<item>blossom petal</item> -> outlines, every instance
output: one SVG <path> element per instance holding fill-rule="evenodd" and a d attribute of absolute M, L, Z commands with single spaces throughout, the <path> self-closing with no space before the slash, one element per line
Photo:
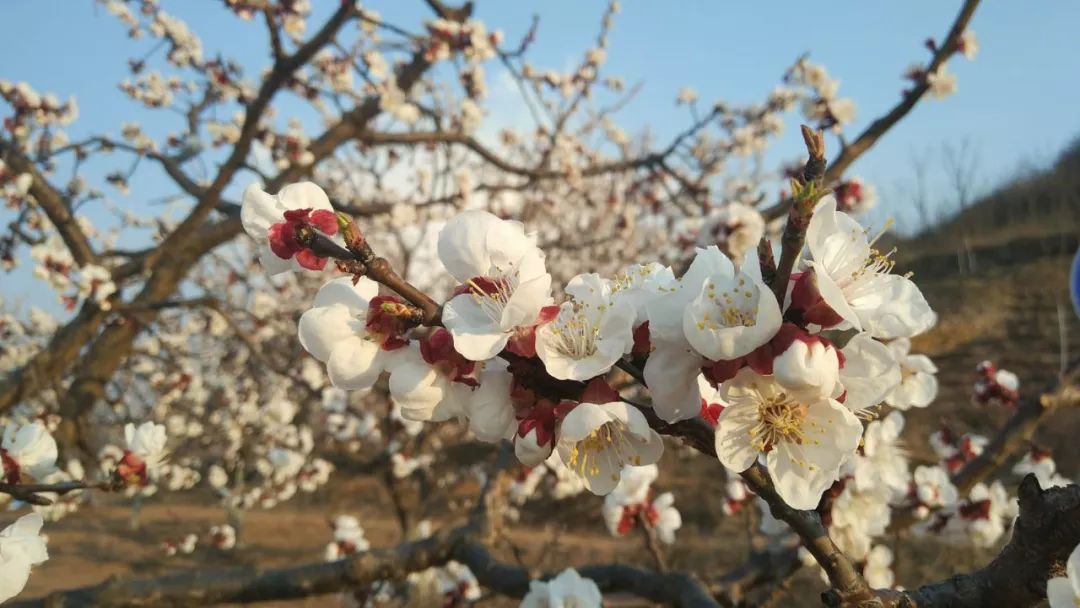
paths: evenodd
<path fill-rule="evenodd" d="M 283 221 L 283 209 L 275 196 L 266 193 L 258 183 L 252 183 L 244 190 L 241 207 L 241 222 L 246 233 L 262 245 L 266 245 L 268 229 L 272 224 Z"/>
<path fill-rule="evenodd" d="M 1047 580 L 1047 597 L 1050 608 L 1076 608 L 1077 602 L 1077 598 L 1080 598 L 1080 594 L 1075 591 L 1073 585 L 1067 577 L 1056 577 Z"/>
<path fill-rule="evenodd" d="M 854 299 L 851 303 L 859 318 L 861 326 L 875 337 L 884 339 L 914 336 L 925 332 L 936 324 L 937 316 L 930 307 L 921 291 L 914 282 L 904 276 L 894 275 L 885 275 L 880 278 L 885 285 L 867 303 L 861 298 Z"/>
<path fill-rule="evenodd" d="M 849 304 L 843 291 L 818 261 L 807 261 L 808 266 L 818 270 L 815 274 L 816 286 L 824 301 L 833 311 L 859 331 L 863 330 L 859 316 Z"/>
<path fill-rule="evenodd" d="M 339 304 L 335 304 L 331 306 L 312 308 L 305 312 L 301 317 L 298 323 L 298 331 L 300 343 L 312 356 L 323 362 L 327 361 L 336 345 L 345 339 L 353 336 L 352 332 L 348 331 L 350 322 L 353 318 L 346 306 Z"/>
<path fill-rule="evenodd" d="M 443 306 L 443 323 L 453 336 L 455 350 L 467 359 L 474 361 L 484 361 L 492 358 L 504 348 L 511 334 L 501 331 L 481 308 L 470 294 L 461 294 L 452 299 Z"/>
<path fill-rule="evenodd" d="M 485 369 L 481 375 L 479 388 L 473 391 L 466 404 L 471 431 L 482 441 L 495 442 L 513 435 L 516 420 L 513 406 L 510 400 L 511 387 L 513 379 L 512 375 L 503 369 Z"/>
<path fill-rule="evenodd" d="M 533 323 L 536 319 L 541 309 L 551 301 L 551 283 L 552 279 L 550 274 L 543 274 L 521 283 L 513 292 L 502 311 L 500 322 L 500 329 L 508 331 L 516 327 Z"/>
<path fill-rule="evenodd" d="M 866 333 L 860 333 L 850 339 L 842 350 L 845 360 L 845 365 L 840 371 L 840 378 L 846 393 L 844 406 L 853 411 L 860 411 L 880 404 L 900 381 L 901 377 L 900 368 L 888 347 L 872 338 Z"/>
<path fill-rule="evenodd" d="M 1080 544 L 1071 553 L 1066 563 L 1066 572 L 1076 598 L 1080 598 Z"/>
<path fill-rule="evenodd" d="M 323 307 L 338 304 L 344 305 L 355 314 L 366 312 L 370 301 L 378 295 L 378 284 L 366 277 L 361 277 L 353 285 L 353 276 L 344 276 L 327 281 L 318 291 L 313 302 L 313 307 Z"/>
<path fill-rule="evenodd" d="M 0 604 L 20 594 L 25 587 L 28 580 L 31 568 L 30 562 L 25 560 L 17 558 L 3 563 L 3 575 L 0 579 Z"/>
<path fill-rule="evenodd" d="M 612 421 L 613 417 L 605 408 L 598 404 L 588 403 L 580 403 L 570 411 L 563 420 L 560 427 L 559 437 L 560 441 L 576 442 L 585 438 L 595 430 Z"/>
<path fill-rule="evenodd" d="M 282 259 L 272 252 L 264 243 L 264 247 L 259 251 L 259 258 L 261 266 L 269 276 L 275 276 L 287 272 L 300 269 L 300 268 L 293 259 Z"/>
<path fill-rule="evenodd" d="M 324 190 L 314 183 L 305 181 L 291 184 L 284 187 L 280 190 L 277 196 L 283 206 L 289 209 L 305 209 L 333 211 L 333 208 Z"/>
<path fill-rule="evenodd" d="M 330 356 L 326 362 L 328 375 L 331 382 L 335 387 L 345 390 L 361 390 L 371 388 L 377 380 L 383 369 L 383 363 L 380 356 L 381 352 L 379 346 L 375 343 L 355 335 L 350 336 L 333 346 Z"/>
<path fill-rule="evenodd" d="M 658 341 L 647 359 L 643 372 L 645 380 L 652 395 L 652 405 L 657 415 L 666 421 L 671 422 L 693 418 L 700 413 L 701 401 L 701 393 L 698 387 L 697 380 L 703 360 L 701 356 L 691 351 L 685 341 L 678 342 Z"/>
<path fill-rule="evenodd" d="M 733 407 L 729 406 L 720 413 L 715 431 L 715 447 L 718 458 L 723 465 L 732 471 L 741 472 L 751 467 L 758 457 L 759 451 L 751 445 L 750 439 L 753 435 L 751 431 L 758 423 L 756 408 L 750 407 Z"/>

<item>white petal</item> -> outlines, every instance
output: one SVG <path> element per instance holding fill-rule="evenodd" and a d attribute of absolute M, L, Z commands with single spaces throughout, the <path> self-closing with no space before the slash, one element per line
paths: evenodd
<path fill-rule="evenodd" d="M 346 390 L 361 390 L 371 388 L 383 370 L 383 363 L 379 346 L 373 342 L 358 336 L 349 336 L 333 346 L 330 356 L 326 362 L 329 379 L 334 386 Z"/>
<path fill-rule="evenodd" d="M 1068 578 L 1062 577 L 1056 577 L 1048 580 L 1047 585 L 1047 597 L 1050 608 L 1076 608 L 1077 604 L 1077 600 L 1080 596 L 1074 589 Z"/>
<path fill-rule="evenodd" d="M 3 603 L 21 593 L 27 582 L 30 573 L 31 565 L 27 560 L 17 558 L 3 564 L 3 576 L 0 576 L 0 603 Z"/>
<path fill-rule="evenodd" d="M 885 402 L 899 409 L 906 410 L 912 407 L 927 407 L 936 396 L 938 389 L 938 382 L 935 376 L 919 372 L 906 378 L 887 395 Z"/>
<path fill-rule="evenodd" d="M 334 347 L 343 340 L 354 336 L 354 332 L 350 328 L 350 321 L 354 318 L 346 306 L 339 304 L 330 306 L 313 308 L 305 312 L 301 317 L 298 323 L 298 332 L 300 344 L 313 356 L 320 361 L 327 361 Z"/>
<path fill-rule="evenodd" d="M 323 307 L 335 304 L 342 304 L 355 314 L 366 312 L 371 300 L 378 295 L 378 284 L 366 277 L 361 277 L 354 286 L 352 276 L 344 276 L 326 282 L 318 291 L 313 302 L 313 307 Z"/>
<path fill-rule="evenodd" d="M 840 371 L 840 378 L 846 393 L 844 405 L 853 411 L 858 411 L 880 404 L 899 382 L 901 378 L 900 368 L 888 347 L 872 338 L 865 332 L 851 338 L 842 350 L 845 357 L 845 365 Z"/>
<path fill-rule="evenodd" d="M 277 196 L 282 205 L 288 209 L 302 209 L 309 208 L 313 210 L 323 210 L 334 211 L 332 206 L 324 190 L 312 182 L 299 182 L 282 187 Z"/>
<path fill-rule="evenodd" d="M 536 249 L 532 239 L 526 236 L 520 223 L 501 219 L 488 212 L 480 210 L 466 210 L 448 221 L 439 234 L 437 248 L 439 257 L 448 272 L 461 283 L 478 276 L 490 276 L 508 271 L 519 264 L 529 251 Z M 530 272 L 524 279 L 533 278 L 531 267 Z M 534 260 L 528 260 L 526 264 L 533 265 Z M 538 260 L 544 259 L 541 253 Z"/>
<path fill-rule="evenodd" d="M 259 257 L 260 263 L 265 271 L 270 276 L 275 276 L 287 272 L 295 271 L 295 259 L 284 259 L 279 257 L 270 250 L 268 245 L 264 243 L 259 252 Z"/>
<path fill-rule="evenodd" d="M 842 318 L 853 326 L 858 332 L 864 329 L 861 323 L 860 318 L 854 309 L 850 306 L 844 293 L 820 262 L 808 261 L 808 266 L 814 269 L 817 288 L 825 303 Z"/>
<path fill-rule="evenodd" d="M 513 379 L 512 375 L 504 370 L 492 369 L 483 371 L 480 377 L 480 387 L 473 392 L 466 405 L 471 430 L 481 441 L 494 442 L 511 436 L 516 428 L 514 408 L 510 400 L 511 387 Z"/>
<path fill-rule="evenodd" d="M 646 383 L 650 388 L 652 399 L 652 405 L 657 415 L 666 421 L 671 422 L 693 418 L 701 413 L 701 394 L 697 381 L 703 361 L 700 355 L 689 350 L 685 343 L 655 342 L 655 347 L 647 360 L 643 371 Z"/>
<path fill-rule="evenodd" d="M 560 442 L 578 442 L 605 424 L 613 420 L 613 416 L 603 407 L 598 404 L 588 403 L 580 403 L 570 411 L 562 421 L 558 435 Z"/>
<path fill-rule="evenodd" d="M 540 311 L 551 299 L 551 275 L 543 274 L 524 282 L 516 288 L 503 309 L 500 324 L 500 328 L 507 331 L 519 326 L 532 324 L 536 319 Z"/>
<path fill-rule="evenodd" d="M 862 326 L 875 337 L 883 339 L 914 336 L 925 332 L 935 324 L 937 317 L 914 282 L 905 277 L 897 275 L 886 275 L 881 278 L 884 284 L 881 292 L 867 302 L 856 300 L 851 303 L 856 310 Z"/>
<path fill-rule="evenodd" d="M 720 414 L 715 432 L 715 447 L 718 458 L 723 465 L 732 471 L 739 472 L 746 470 L 755 462 L 760 452 L 751 445 L 751 430 L 758 422 L 758 417 L 755 408 L 747 407 L 727 407 Z"/>
<path fill-rule="evenodd" d="M 443 323 L 453 336 L 455 350 L 467 359 L 474 361 L 484 361 L 492 358 L 504 348 L 509 339 L 509 333 L 501 331 L 469 294 L 461 294 L 452 299 L 443 306 Z"/>
<path fill-rule="evenodd" d="M 1071 553 L 1066 563 L 1066 571 L 1068 579 L 1072 585 L 1073 591 L 1077 598 L 1080 598 L 1080 545 L 1078 545 Z"/>
<path fill-rule="evenodd" d="M 536 431 L 534 429 L 524 436 L 516 436 L 514 440 L 515 454 L 519 461 L 526 466 L 532 467 L 540 465 L 552 455 L 553 446 L 550 442 L 543 446 L 537 445 Z"/>
<path fill-rule="evenodd" d="M 245 190 L 242 198 L 241 213 L 241 221 L 245 231 L 261 245 L 265 246 L 269 227 L 273 224 L 283 221 L 283 210 L 275 197 L 263 191 L 260 185 L 252 182 Z"/>

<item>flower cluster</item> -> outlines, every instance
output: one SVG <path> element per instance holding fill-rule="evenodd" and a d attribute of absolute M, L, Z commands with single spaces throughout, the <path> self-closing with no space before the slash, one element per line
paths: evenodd
<path fill-rule="evenodd" d="M 811 62 L 803 57 L 788 72 L 785 79 L 790 83 L 805 87 L 813 93 L 803 104 L 803 114 L 807 119 L 816 123 L 819 128 L 840 131 L 845 125 L 854 121 L 856 109 L 854 101 L 849 98 L 838 98 L 839 81 L 831 77 L 823 66 Z"/>
<path fill-rule="evenodd" d="M 658 539 L 667 544 L 674 543 L 675 533 L 682 525 L 681 515 L 674 505 L 674 495 L 668 492 L 653 496 L 651 485 L 658 477 L 658 469 L 655 464 L 641 467 L 629 466 L 624 469 L 619 485 L 605 497 L 603 508 L 603 516 L 609 532 L 615 536 L 625 535 L 638 526 L 645 526 L 654 530 Z"/>
<path fill-rule="evenodd" d="M 828 196 L 815 209 L 807 230 L 808 253 L 781 302 L 764 281 L 755 255 L 736 264 L 716 246 L 700 249 L 681 278 L 662 265 L 632 266 L 610 279 L 592 273 L 575 276 L 564 286 L 565 300 L 556 306 L 544 254 L 523 225 L 480 211 L 466 211 L 448 221 L 436 239 L 439 259 L 458 286 L 442 308 L 442 328 L 421 332 L 408 304 L 394 295 L 379 295 L 377 285 L 365 277 L 333 279 L 323 287 L 298 326 L 302 346 L 326 365 L 331 384 L 346 390 L 366 390 L 388 371 L 390 393 L 405 419 L 417 421 L 464 419 L 480 441 L 512 440 L 519 460 L 532 467 L 556 454 L 594 493 L 607 494 L 619 485 L 625 465 L 642 466 L 657 462 L 664 446 L 640 409 L 626 402 L 607 383 L 615 366 L 643 364 L 643 380 L 651 388 L 653 413 L 668 422 L 715 415 L 717 454 L 726 466 L 740 472 L 762 458 L 783 498 L 797 508 L 813 508 L 854 457 L 864 433 L 858 415 L 885 401 L 901 408 L 928 404 L 925 376 L 934 370 L 926 358 L 908 354 L 908 338 L 931 328 L 937 318 L 909 278 L 891 273 L 890 257 L 875 250 L 865 231 Z M 338 232 L 325 195 L 313 184 L 298 184 L 273 197 L 253 187 L 241 213 L 274 273 L 286 268 L 278 261 L 294 254 L 276 245 L 295 219 L 331 238 Z M 836 328 L 856 331 L 842 348 L 821 332 Z M 701 388 L 701 376 L 715 396 L 716 409 Z M 885 485 L 903 493 L 906 478 Z M 325 225 L 313 218 L 318 211 L 327 215 Z"/>
<path fill-rule="evenodd" d="M 339 515 L 332 521 L 333 539 L 325 548 L 324 557 L 326 561 L 335 561 L 359 553 L 367 551 L 370 546 L 364 535 L 364 531 L 355 517 L 348 515 Z"/>
<path fill-rule="evenodd" d="M 985 406 L 989 405 L 1006 407 L 1011 409 L 1016 407 L 1019 399 L 1019 379 L 1015 374 L 1005 369 L 999 369 L 990 361 L 981 361 L 976 368 L 977 378 L 973 388 L 973 402 L 978 405 Z"/>
<path fill-rule="evenodd" d="M 57 466 L 58 446 L 50 431 L 55 430 L 56 417 L 47 417 L 23 424 L 8 422 L 4 427 L 0 449 L 0 483 L 8 487 L 0 496 L 0 502 L 5 502 L 13 496 L 26 500 L 19 492 L 21 485 L 34 484 L 33 494 L 38 500 L 33 503 L 34 513 L 22 517 L 0 532 L 0 603 L 20 593 L 27 582 L 31 567 L 45 561 L 48 557 L 44 539 L 39 534 L 45 520 L 54 521 L 76 510 L 81 502 L 80 490 L 93 487 L 116 490 L 138 488 L 160 472 L 164 455 L 165 431 L 163 426 L 148 422 L 136 427 L 130 423 L 124 428 L 128 447 L 113 458 L 101 458 L 103 479 L 96 482 L 89 479 L 78 460 L 72 460 L 63 468 Z M 26 503 L 16 502 L 8 507 L 15 508 Z"/>

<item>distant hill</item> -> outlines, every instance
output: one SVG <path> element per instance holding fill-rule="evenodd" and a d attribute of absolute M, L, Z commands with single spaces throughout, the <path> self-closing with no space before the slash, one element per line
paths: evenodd
<path fill-rule="evenodd" d="M 962 211 L 910 238 L 903 240 L 898 253 L 898 264 L 939 276 L 946 271 L 951 257 L 954 270 L 966 269 L 966 260 L 957 259 L 962 255 L 972 258 L 976 269 L 982 260 L 992 265 L 1026 261 L 1049 254 L 1074 252 L 1080 239 L 1080 138 L 1076 138 L 1060 155 L 1051 167 L 1018 177 L 1000 186 Z"/>

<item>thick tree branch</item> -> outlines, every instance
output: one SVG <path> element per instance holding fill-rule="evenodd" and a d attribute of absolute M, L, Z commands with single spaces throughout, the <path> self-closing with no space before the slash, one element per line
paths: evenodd
<path fill-rule="evenodd" d="M 1046 598 L 1046 583 L 1049 577 L 1064 572 L 1064 562 L 1080 542 L 1080 486 L 1072 485 L 1061 488 L 1041 489 L 1035 475 L 1029 474 L 1020 484 L 1018 495 L 1020 514 L 1014 525 L 1012 537 L 1000 554 L 984 568 L 972 573 L 955 576 L 942 582 L 926 585 L 910 592 L 877 592 L 888 608 L 975 608 L 996 607 L 1021 608 L 1038 605 Z M 826 598 L 828 606 L 842 606 L 835 598 Z"/>
<path fill-rule="evenodd" d="M 443 565 L 452 560 L 468 565 L 482 586 L 512 597 L 523 597 L 528 591 L 530 578 L 527 570 L 498 561 L 480 544 L 471 540 L 472 528 L 461 525 L 427 539 L 407 543 L 391 549 L 374 550 L 339 561 L 276 569 L 249 567 L 195 571 L 147 579 L 113 579 L 98 585 L 54 593 L 46 597 L 13 603 L 12 608 L 59 608 L 91 605 L 110 608 L 156 606 L 201 606 L 218 603 L 248 603 L 297 599 L 364 587 L 378 581 L 403 581 L 408 574 Z M 684 573 L 661 574 L 622 564 L 583 566 L 579 571 L 583 576 L 593 579 L 605 593 L 622 592 L 684 608 L 718 608 L 708 590 L 692 576 Z M 555 572 L 542 577 L 552 578 Z"/>
<path fill-rule="evenodd" d="M 81 267 L 95 262 L 96 256 L 85 233 L 73 214 L 68 201 L 65 196 L 50 184 L 33 163 L 23 155 L 9 142 L 0 137 L 0 156 L 13 173 L 20 174 L 28 174 L 33 178 L 29 191 L 56 229 L 77 264 Z"/>

